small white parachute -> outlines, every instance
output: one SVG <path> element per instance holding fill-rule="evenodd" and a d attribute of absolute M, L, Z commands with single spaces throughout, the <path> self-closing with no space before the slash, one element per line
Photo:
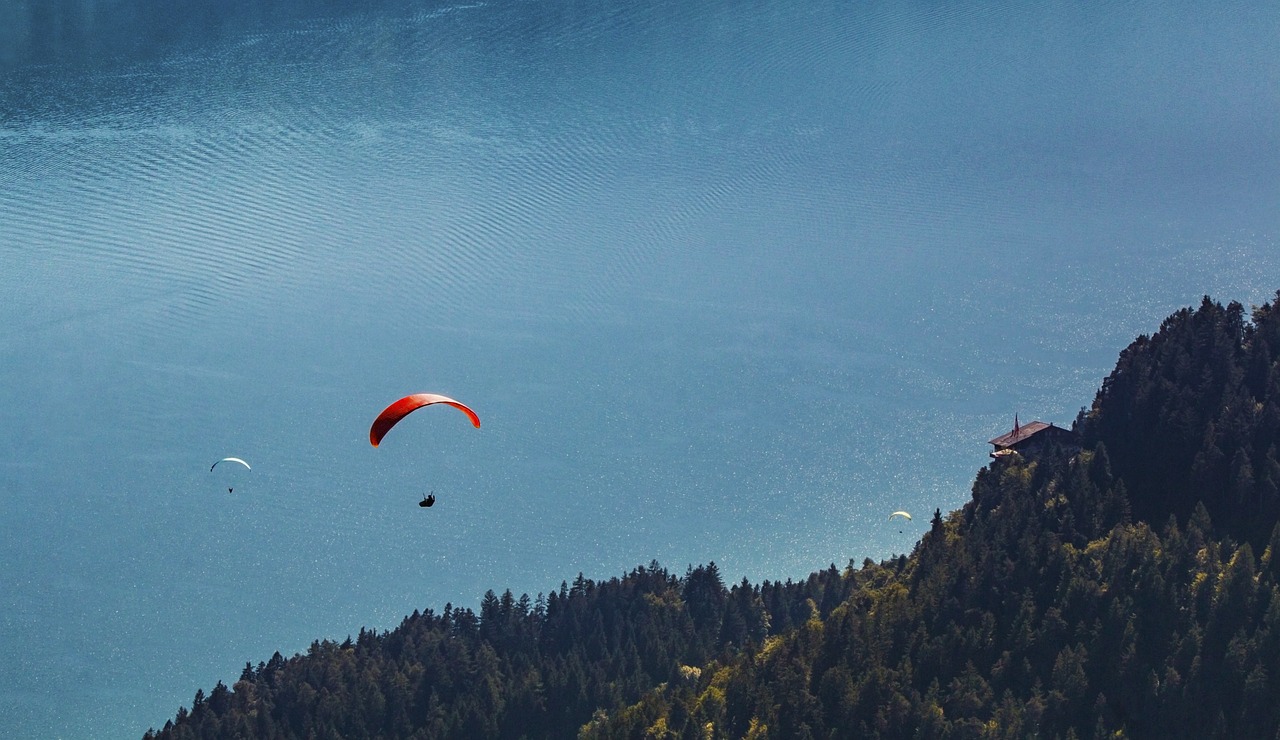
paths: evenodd
<path fill-rule="evenodd" d="M 236 463 L 242 466 L 248 470 L 251 470 L 250 465 L 242 459 L 235 457 L 227 457 L 215 462 L 210 468 L 211 472 L 221 463 Z M 233 493 L 234 489 L 233 485 L 227 488 L 228 493 Z M 233 480 L 237 477 L 235 474 L 231 474 L 231 479 Z M 219 474 L 223 476 L 227 474 Z"/>
<path fill-rule="evenodd" d="M 888 518 L 889 521 L 891 521 L 896 517 L 903 517 L 908 521 L 912 521 L 912 517 L 908 512 L 904 511 L 894 511 Z"/>
<path fill-rule="evenodd" d="M 235 457 L 227 457 L 213 463 L 210 470 L 213 471 L 220 463 L 229 462 L 233 462 L 242 465 L 247 469 L 251 469 L 250 465 L 242 459 Z"/>

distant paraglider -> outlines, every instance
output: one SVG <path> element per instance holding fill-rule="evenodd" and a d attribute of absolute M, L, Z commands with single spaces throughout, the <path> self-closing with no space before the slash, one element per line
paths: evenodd
<path fill-rule="evenodd" d="M 387 432 L 409 413 L 428 405 L 443 404 L 459 409 L 466 414 L 475 428 L 480 428 L 480 419 L 474 411 L 460 402 L 442 395 L 427 393 L 420 393 L 407 396 L 396 401 L 383 410 L 374 421 L 370 430 L 370 441 L 373 447 L 377 447 Z"/>
<path fill-rule="evenodd" d="M 889 517 L 889 521 L 891 521 L 896 517 L 903 517 L 908 521 L 912 521 L 912 517 L 908 512 L 904 511 L 894 511 Z"/>
<path fill-rule="evenodd" d="M 229 462 L 233 462 L 242 465 L 247 469 L 252 469 L 247 462 L 237 457 L 228 457 L 217 461 L 210 467 L 212 472 L 220 463 Z"/>
<path fill-rule="evenodd" d="M 423 499 L 419 504 L 420 507 L 430 507 L 434 505 L 435 501 L 435 497 L 433 492 L 429 493 L 431 494 L 425 495 Z"/>
<path fill-rule="evenodd" d="M 251 470 L 250 465 L 242 459 L 235 457 L 227 457 L 217 461 L 210 466 L 211 473 L 220 463 L 237 463 L 245 467 L 246 469 Z M 228 486 L 228 492 L 232 494 L 233 488 Z"/>

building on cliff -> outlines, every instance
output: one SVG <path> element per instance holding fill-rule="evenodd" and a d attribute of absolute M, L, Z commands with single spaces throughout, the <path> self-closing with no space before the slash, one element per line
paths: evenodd
<path fill-rule="evenodd" d="M 993 447 L 990 457 L 997 459 L 1014 454 L 1030 457 L 1035 456 L 1050 446 L 1077 446 L 1076 434 L 1070 430 L 1058 427 L 1051 423 L 1036 421 L 1021 425 L 1016 416 L 1012 431 L 988 441 Z"/>

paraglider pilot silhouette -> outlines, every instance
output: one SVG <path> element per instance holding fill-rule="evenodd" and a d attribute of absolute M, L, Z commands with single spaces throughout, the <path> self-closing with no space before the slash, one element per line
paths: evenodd
<path fill-rule="evenodd" d="M 420 507 L 430 507 L 434 505 L 435 499 L 433 490 L 432 492 L 424 497 L 424 498 L 419 504 Z"/>

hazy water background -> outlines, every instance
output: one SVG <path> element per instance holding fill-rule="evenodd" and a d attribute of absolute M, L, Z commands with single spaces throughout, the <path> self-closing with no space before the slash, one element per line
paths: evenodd
<path fill-rule="evenodd" d="M 231 683 L 244 665 L 368 628 L 390 629 L 416 607 L 476 606 L 485 589 L 547 592 L 578 573 L 606 579 L 654 559 L 674 569 L 715 560 L 728 580 L 801 578 L 817 568 L 909 551 L 932 510 L 960 507 L 992 438 L 1019 416 L 1071 423 L 1129 340 L 1203 294 L 1261 304 L 1280 286 L 1279 14 L 1272 3 L 674 2 L 327 3 L 320 6 L 176 3 L 121 2 L 11 3 L 0 15 L 0 672 L 0 736 L 137 737 L 219 679 Z M 472 404 L 485 422 L 477 432 L 456 411 L 426 409 L 371 449 L 366 429 L 385 403 L 414 391 L 443 392 Z M 207 469 L 229 454 L 254 464 L 249 475 Z M 901 507 L 918 515 L 902 535 L 884 517 Z M 430 488 L 441 501 L 428 512 L 414 504 Z"/>

